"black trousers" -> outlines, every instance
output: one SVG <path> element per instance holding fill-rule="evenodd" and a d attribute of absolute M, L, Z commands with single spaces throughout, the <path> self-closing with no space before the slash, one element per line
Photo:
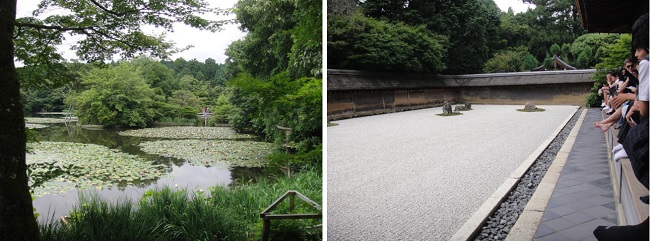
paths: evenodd
<path fill-rule="evenodd" d="M 639 124 L 629 129 L 624 139 L 623 145 L 630 161 L 636 177 L 648 189 L 649 179 L 648 173 L 649 151 L 648 137 L 649 133 L 649 121 L 648 117 L 642 117 Z"/>

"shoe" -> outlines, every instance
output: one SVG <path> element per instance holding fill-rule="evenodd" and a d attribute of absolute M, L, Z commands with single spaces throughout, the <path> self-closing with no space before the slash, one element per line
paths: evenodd
<path fill-rule="evenodd" d="M 628 156 L 625 150 L 623 150 L 625 149 L 621 150 L 615 153 L 614 158 L 615 161 L 619 161 L 622 157 L 623 158 L 629 157 Z"/>
<path fill-rule="evenodd" d="M 612 109 L 608 106 L 606 106 L 601 110 L 606 111 L 608 111 Z"/>
<path fill-rule="evenodd" d="M 612 150 L 612 154 L 614 154 L 623 149 L 624 148 L 622 144 L 619 144 L 615 146 Z"/>
<path fill-rule="evenodd" d="M 606 113 L 606 115 L 611 115 L 616 112 L 615 111 L 615 110 L 612 109 L 612 110 Z"/>
<path fill-rule="evenodd" d="M 606 106 L 604 101 L 602 102 L 601 103 L 601 107 L 605 107 Z"/>

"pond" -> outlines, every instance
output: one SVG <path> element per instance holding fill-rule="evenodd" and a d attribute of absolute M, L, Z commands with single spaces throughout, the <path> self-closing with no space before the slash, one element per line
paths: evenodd
<path fill-rule="evenodd" d="M 187 188 L 193 190 L 205 190 L 214 185 L 227 186 L 233 183 L 247 182 L 264 175 L 264 157 L 273 150 L 272 144 L 258 141 L 254 137 L 236 134 L 230 127 L 164 127 L 139 130 L 126 130 L 79 127 L 75 124 L 53 123 L 44 123 L 48 127 L 35 129 L 39 144 L 27 144 L 32 153 L 27 153 L 27 162 L 30 167 L 30 185 L 36 184 L 34 190 L 34 206 L 40 215 L 39 221 L 43 223 L 66 215 L 77 205 L 79 192 L 93 192 L 108 200 L 138 200 L 145 191 L 159 187 Z"/>

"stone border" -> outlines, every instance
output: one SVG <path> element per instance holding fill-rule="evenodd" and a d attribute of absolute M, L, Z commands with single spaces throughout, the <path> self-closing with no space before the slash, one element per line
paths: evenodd
<path fill-rule="evenodd" d="M 575 114 L 575 111 L 574 114 L 570 115 L 565 121 L 560 124 L 556 130 L 551 133 L 551 134 L 506 180 L 482 205 L 449 240 L 469 240 L 478 234 L 484 224 L 494 211 L 499 208 L 500 204 L 518 184 L 520 180 L 541 154 L 552 142 L 555 138 L 572 118 Z M 576 124 L 581 123 L 587 110 L 583 110 L 583 112 Z M 575 127 L 574 128 L 569 136 L 574 133 Z M 576 113 L 580 108 L 581 107 L 576 107 Z M 574 136 L 571 142 L 573 145 Z M 564 150 L 560 150 L 559 155 Z"/>
<path fill-rule="evenodd" d="M 568 157 L 588 110 L 584 109 L 572 130 L 565 141 L 537 188 L 505 240 L 510 241 L 533 240 L 538 227 L 541 221 L 542 217 L 559 179 Z"/>

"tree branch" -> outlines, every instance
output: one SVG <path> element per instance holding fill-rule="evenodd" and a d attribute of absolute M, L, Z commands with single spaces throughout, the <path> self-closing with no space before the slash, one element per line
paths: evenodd
<path fill-rule="evenodd" d="M 121 43 L 128 47 L 132 49 L 137 49 L 137 47 L 129 43 L 128 42 L 110 35 L 106 33 L 94 28 L 90 28 L 92 31 L 111 40 Z"/>
<path fill-rule="evenodd" d="M 125 13 L 119 13 L 108 9 L 101 5 L 97 2 L 94 0 L 89 0 L 91 3 L 99 8 L 104 11 L 119 17 L 121 17 L 125 15 Z"/>
<path fill-rule="evenodd" d="M 83 30 L 90 29 L 97 26 L 77 27 L 65 27 L 59 26 L 45 25 L 28 23 L 24 23 L 16 22 L 15 26 L 20 27 L 28 27 L 38 29 L 47 29 L 63 31 L 78 31 Z"/>

